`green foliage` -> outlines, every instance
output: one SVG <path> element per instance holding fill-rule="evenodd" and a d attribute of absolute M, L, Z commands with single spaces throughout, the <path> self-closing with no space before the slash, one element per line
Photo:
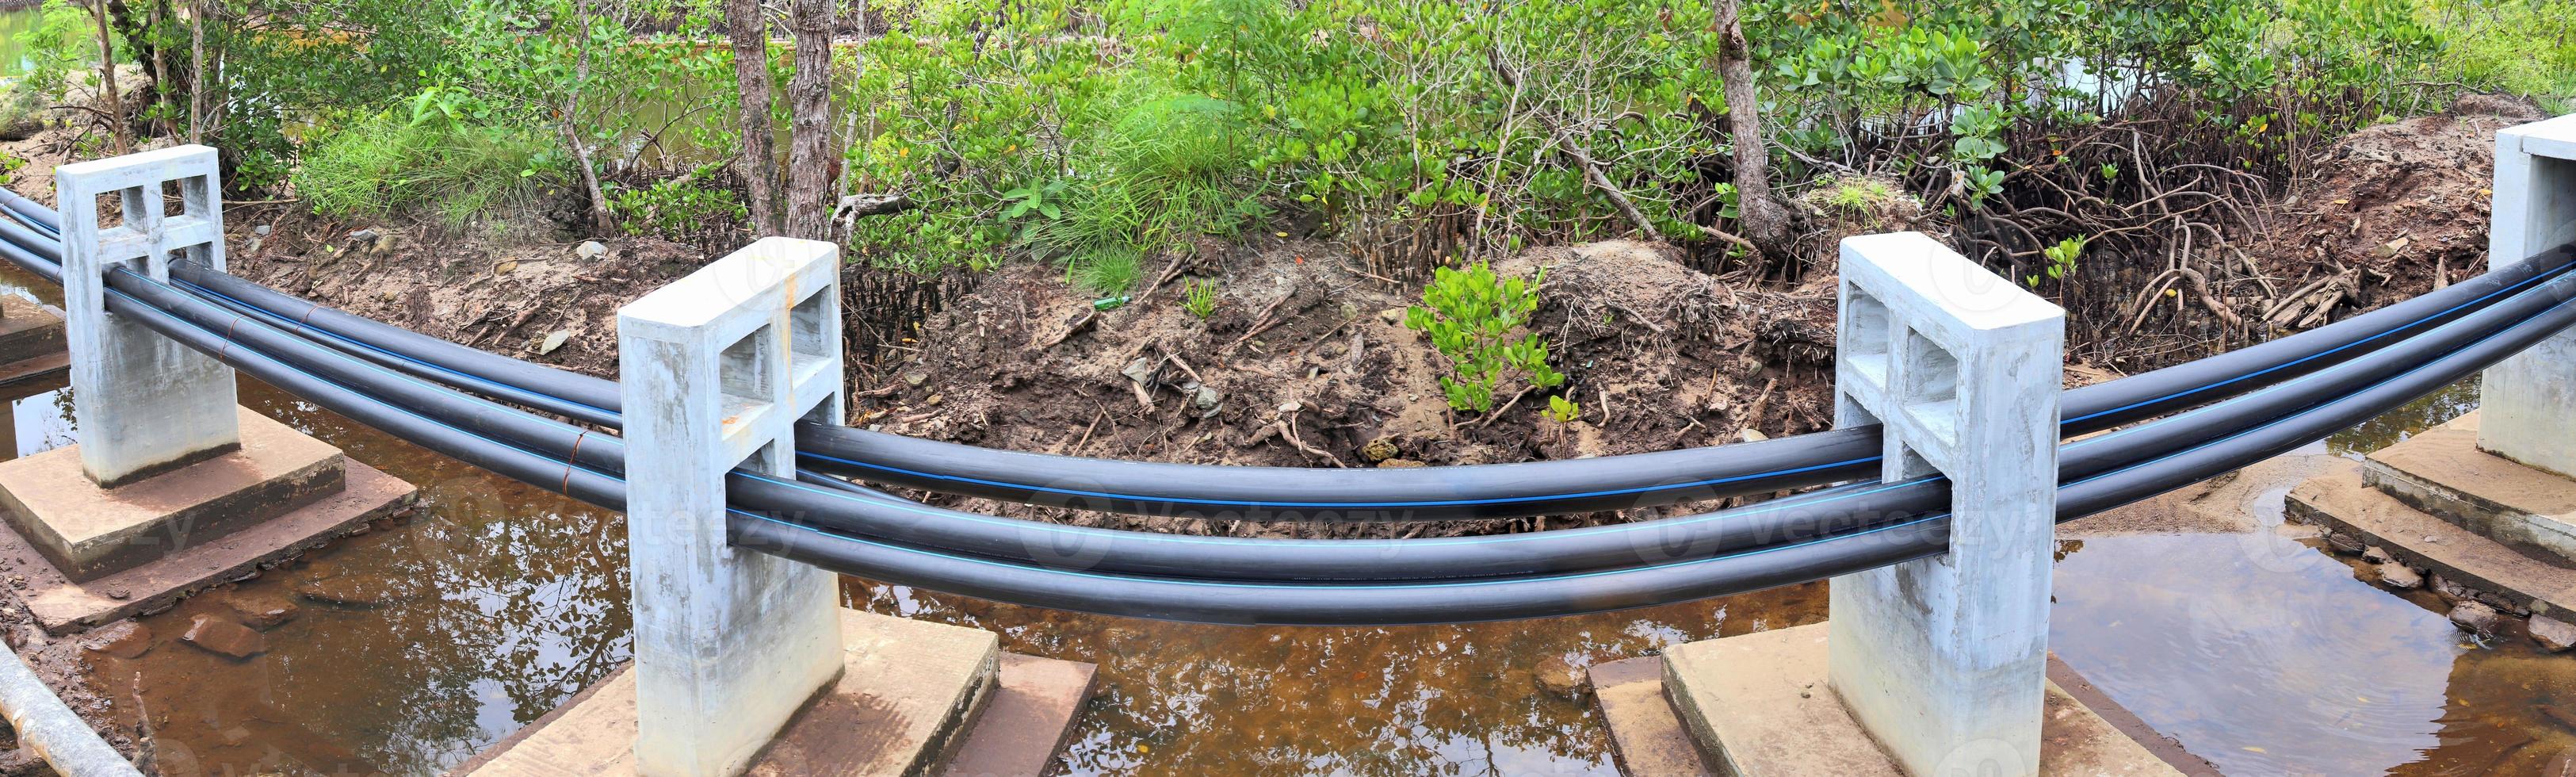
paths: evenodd
<path fill-rule="evenodd" d="M 10 154 L 4 151 L 0 151 L 0 186 L 6 186 L 12 183 L 12 174 L 26 163 L 25 159 Z"/>
<path fill-rule="evenodd" d="M 1092 293 L 1105 296 L 1119 295 L 1129 289 L 1141 276 L 1142 255 L 1131 251 L 1110 248 L 1102 250 L 1086 252 L 1068 259 L 1069 280 Z"/>
<path fill-rule="evenodd" d="M 703 184 L 720 173 L 721 165 L 704 165 L 683 176 L 659 180 L 640 187 L 608 184 L 609 207 L 624 231 L 636 235 L 651 234 L 675 240 L 692 242 L 711 249 L 723 248 L 727 238 L 737 237 L 748 216 L 748 208 L 733 191 Z"/>
<path fill-rule="evenodd" d="M 2046 263 L 2042 270 L 2048 279 L 2062 280 L 2073 274 L 2077 262 L 2089 241 L 2088 237 L 2078 236 L 2064 239 L 2042 250 Z M 2031 275 L 2026 278 L 2026 283 L 2035 288 L 2040 284 L 2040 275 Z"/>
<path fill-rule="evenodd" d="M 2576 112 L 2576 4 L 2557 0 L 2419 0 L 2417 18 L 2437 30 L 2447 44 L 2436 61 L 2436 72 L 2478 88 L 2536 97 L 2550 113 Z"/>
<path fill-rule="evenodd" d="M 450 226 L 463 226 L 496 209 L 527 208 L 544 192 L 565 183 L 562 158 L 544 132 L 520 127 L 479 123 L 471 119 L 478 111 L 469 105 L 426 94 L 402 107 L 357 117 L 344 125 L 318 125 L 312 132 L 313 142 L 293 176 L 294 189 L 319 213 L 382 218 L 423 209 Z"/>
<path fill-rule="evenodd" d="M 1485 412 L 1492 409 L 1498 384 L 1507 371 L 1523 375 L 1531 387 L 1550 388 L 1564 383 L 1564 376 L 1547 364 L 1548 346 L 1537 334 L 1519 334 L 1538 305 L 1538 285 L 1544 282 L 1544 270 L 1534 279 L 1499 279 L 1488 263 L 1478 262 L 1463 270 L 1447 267 L 1437 267 L 1433 281 L 1423 289 L 1423 305 L 1407 308 L 1406 326 L 1429 334 L 1434 345 L 1451 363 L 1451 374 L 1440 379 L 1451 408 L 1461 411 Z"/>
<path fill-rule="evenodd" d="M 1564 424 L 1570 424 L 1580 417 L 1580 408 L 1576 403 L 1560 395 L 1551 395 L 1548 399 L 1548 408 L 1541 414 L 1547 419 Z"/>
<path fill-rule="evenodd" d="M 1218 285 L 1213 279 L 1191 280 L 1185 287 L 1185 296 L 1184 309 L 1194 317 L 1204 320 L 1211 317 L 1218 303 Z"/>

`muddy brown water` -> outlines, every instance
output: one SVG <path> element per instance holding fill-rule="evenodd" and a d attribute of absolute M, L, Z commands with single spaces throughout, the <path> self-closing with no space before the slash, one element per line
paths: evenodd
<path fill-rule="evenodd" d="M 89 678 L 155 737 L 167 775 L 435 774 L 534 719 L 629 657 L 622 517 L 461 465 L 245 379 L 243 402 L 421 487 L 420 509 L 409 519 L 340 542 L 263 575 L 144 618 L 150 650 L 131 660 L 96 654 Z M 2576 660 L 2544 655 L 2520 640 L 2479 646 L 2451 627 L 2428 598 L 2389 595 L 2279 522 L 2279 500 L 2292 481 L 2264 484 L 2250 532 L 2069 538 L 2057 568 L 2053 645 L 2062 658 L 2149 723 L 2234 774 L 2538 773 L 2576 740 L 2557 708 L 2576 715 Z M 1685 641 L 1814 622 L 1826 614 L 1821 583 L 1631 612 L 1526 622 L 1403 628 L 1237 628 L 1109 618 L 1005 605 L 852 579 L 843 588 L 852 606 L 998 631 L 1010 651 L 1100 663 L 1101 687 L 1079 722 L 1064 763 L 1072 774 L 1615 774 L 1606 733 L 1587 701 L 1543 687 L 1545 668 L 1640 656 Z M 245 661 L 228 660 L 177 641 L 194 616 L 228 614 L 231 599 L 294 601 L 296 617 L 266 633 L 267 652 Z M 2456 415 L 2475 401 L 2465 386 L 2385 416 L 2301 453 L 2354 456 Z M 66 391 L 49 391 L 9 402 L 16 455 L 74 441 Z M 297 588 L 324 579 L 378 592 L 373 606 L 335 606 L 299 597 Z M 11 276 L 12 292 L 55 302 L 51 286 Z"/>

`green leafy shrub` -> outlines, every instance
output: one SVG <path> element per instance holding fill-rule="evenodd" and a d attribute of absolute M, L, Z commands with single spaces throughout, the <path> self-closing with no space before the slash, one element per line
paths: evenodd
<path fill-rule="evenodd" d="M 626 233 L 638 235 L 648 234 L 698 245 L 713 251 L 738 238 L 748 218 L 748 208 L 733 191 L 704 184 L 722 172 L 722 165 L 702 165 L 686 175 L 654 181 L 642 187 L 607 184 L 610 210 Z"/>
<path fill-rule="evenodd" d="M 1548 346 L 1537 334 L 1519 334 L 1538 305 L 1537 285 L 1544 282 L 1544 269 L 1532 280 L 1498 278 L 1488 263 L 1478 262 L 1463 270 L 1440 266 L 1423 292 L 1423 306 L 1408 307 L 1406 321 L 1408 328 L 1428 333 L 1434 345 L 1451 363 L 1451 374 L 1440 379 L 1451 408 L 1460 411 L 1484 412 L 1492 409 L 1497 387 L 1507 372 L 1521 374 L 1533 388 L 1551 388 L 1562 384 L 1565 377 L 1547 364 Z"/>

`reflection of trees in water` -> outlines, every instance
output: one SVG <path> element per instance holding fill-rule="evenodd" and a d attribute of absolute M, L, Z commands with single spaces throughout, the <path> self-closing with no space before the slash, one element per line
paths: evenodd
<path fill-rule="evenodd" d="M 2475 375 L 2329 437 L 2327 443 L 2329 451 L 2337 455 L 2358 456 L 2370 453 L 2477 409 L 2479 401 L 2479 378 Z"/>
<path fill-rule="evenodd" d="M 1385 628 L 1265 628 L 1208 626 L 1101 617 L 1006 605 L 853 581 L 846 589 L 855 607 L 997 631 L 1007 651 L 1101 663 L 1100 684 L 1066 756 L 1074 774 L 1129 773 L 1248 774 L 1341 773 L 1363 775 L 1614 774 L 1607 736 L 1589 703 L 1543 689 L 1537 679 L 1549 658 L 1564 659 L 1577 666 L 1647 655 L 1679 642 L 1813 622 L 1824 616 L 1824 586 L 1809 585 L 1647 610 L 1570 618 L 1449 626 Z"/>
<path fill-rule="evenodd" d="M 251 773 L 272 769 L 318 773 L 436 774 L 549 710 L 632 655 L 622 515 L 589 507 L 423 451 L 245 382 L 245 402 L 422 488 L 416 517 L 395 529 L 355 537 L 313 557 L 313 566 L 247 583 L 243 591 L 293 598 L 297 583 L 334 577 L 372 579 L 418 597 L 374 609 L 350 609 L 301 600 L 302 615 L 269 634 L 271 653 L 239 666 L 173 643 L 146 657 L 147 691 L 154 717 L 171 721 L 159 733 L 167 746 L 185 749 L 206 774 Z M 151 624 L 160 634 L 174 636 L 187 627 L 186 607 Z"/>
<path fill-rule="evenodd" d="M 361 737 L 362 749 L 380 768 L 397 773 L 435 773 L 539 716 L 631 655 L 622 516 L 588 508 L 540 512 L 510 506 L 553 501 L 534 489 L 469 476 L 442 484 L 435 504 L 423 505 L 430 516 L 359 557 L 335 558 L 344 569 L 370 571 L 435 594 L 385 611 L 381 632 L 351 636 L 365 671 L 383 673 L 364 682 L 376 688 L 386 712 L 371 716 L 384 726 Z M 498 705 L 508 716 L 485 719 L 486 708 Z"/>

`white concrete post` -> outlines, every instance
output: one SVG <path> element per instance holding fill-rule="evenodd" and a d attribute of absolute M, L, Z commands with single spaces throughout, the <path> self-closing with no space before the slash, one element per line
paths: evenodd
<path fill-rule="evenodd" d="M 1855 717 L 1909 774 L 2033 775 L 2038 771 L 2052 557 L 2064 311 L 1917 232 L 1850 237 L 1842 243 L 1836 418 L 1838 427 L 1880 422 L 1885 432 L 1883 480 L 1892 481 L 1938 473 L 1948 476 L 1953 508 L 1948 554 L 1834 578 L 1830 584 L 1829 681 Z"/>
<path fill-rule="evenodd" d="M 767 237 L 621 308 L 618 316 L 627 448 L 628 516 L 639 727 L 635 753 L 641 773 L 650 777 L 728 777 L 740 772 L 800 706 L 838 675 L 843 665 L 834 575 L 817 567 L 728 546 L 725 473 L 737 466 L 792 477 L 794 424 L 802 418 L 840 424 L 844 416 L 837 248 L 830 243 Z"/>
<path fill-rule="evenodd" d="M 112 487 L 235 450 L 239 444 L 234 372 L 214 359 L 131 322 L 109 317 L 104 308 L 104 273 L 120 267 L 166 282 L 170 260 L 182 254 L 221 272 L 225 266 L 217 150 L 196 144 L 61 166 L 54 174 L 63 224 L 65 312 L 75 416 L 82 433 L 79 451 L 85 473 L 103 486 Z M 115 194 L 122 223 L 103 229 L 99 198 Z M 183 204 L 181 213 L 165 213 L 164 187 L 174 183 Z"/>
<path fill-rule="evenodd" d="M 2517 265 L 2536 253 L 2576 239 L 2576 114 L 2500 130 L 2497 140 L 2489 257 L 2490 270 Z M 2479 445 L 2486 450 L 2525 464 L 2576 478 L 2576 330 L 2558 334 L 2488 369 L 2483 377 Z"/>

